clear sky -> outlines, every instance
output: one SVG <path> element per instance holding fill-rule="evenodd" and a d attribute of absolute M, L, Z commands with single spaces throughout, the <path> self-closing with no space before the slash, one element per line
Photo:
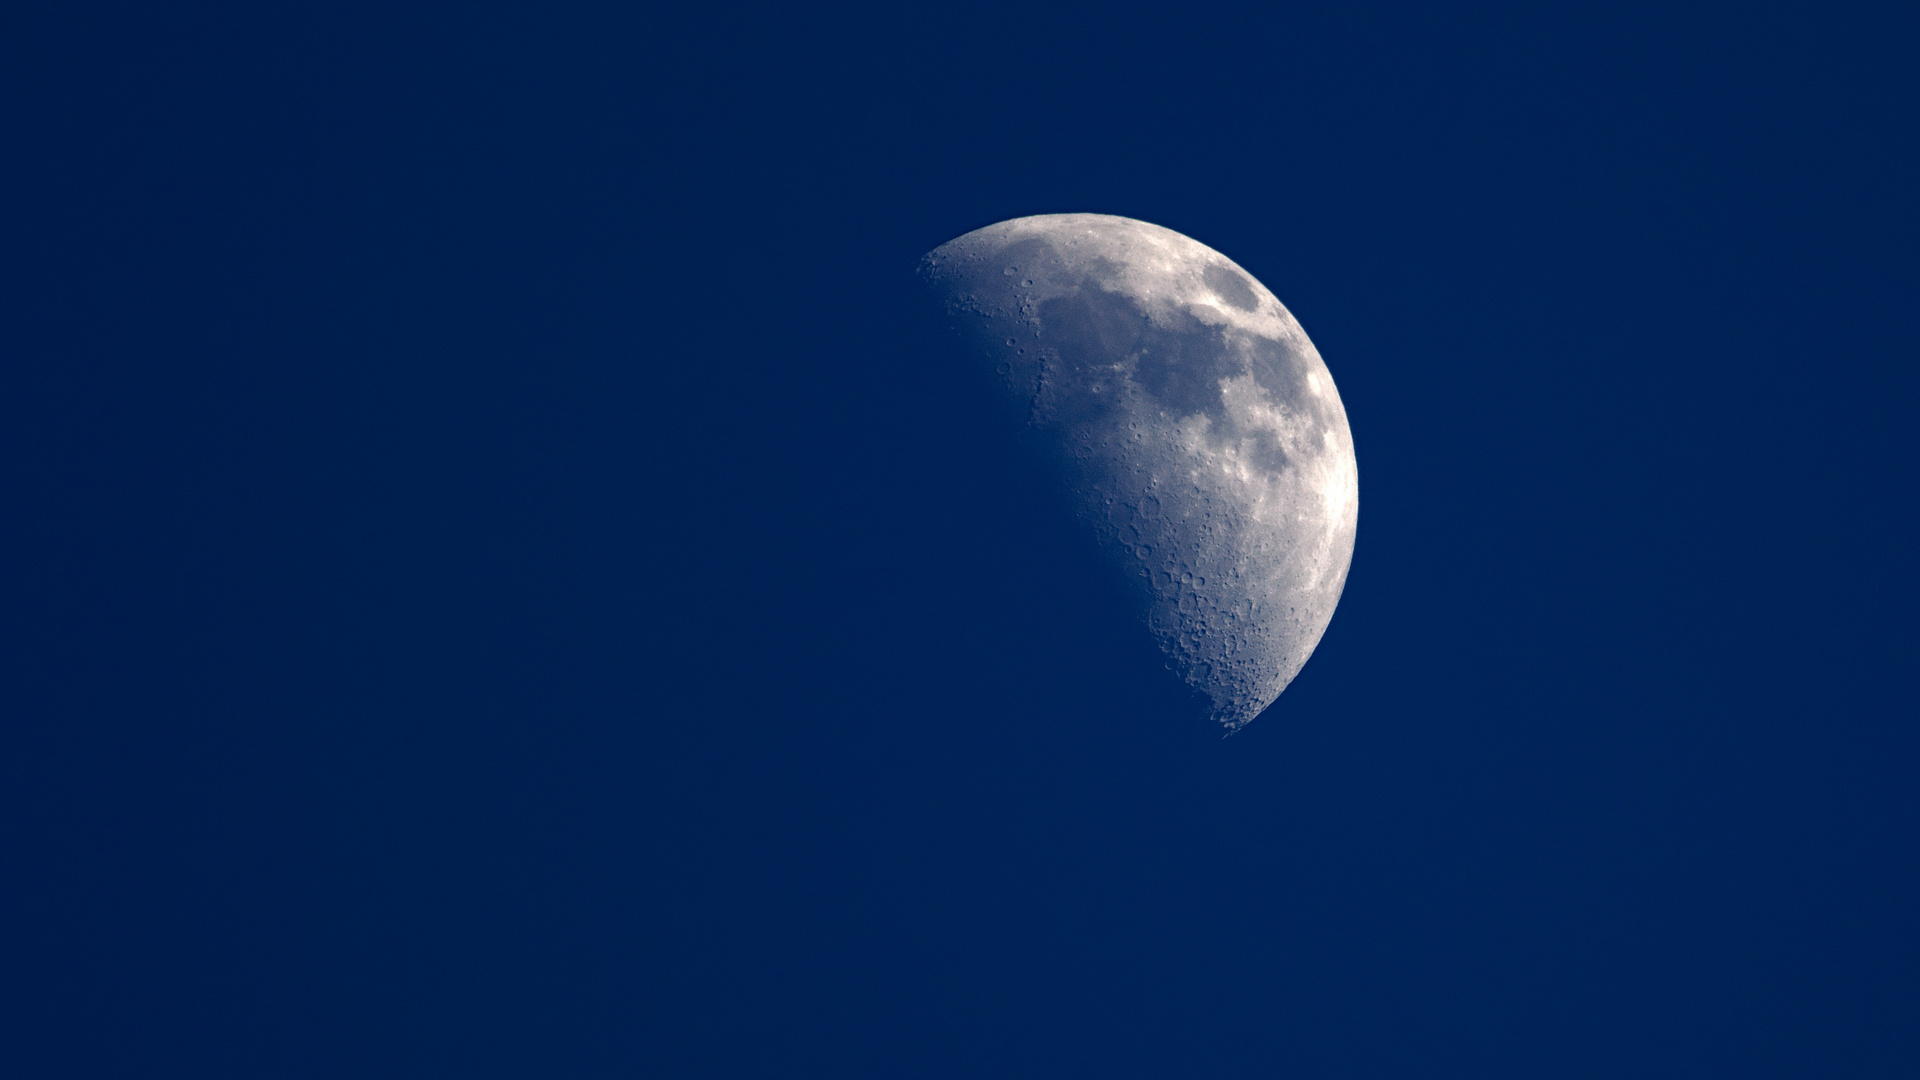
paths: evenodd
<path fill-rule="evenodd" d="M 762 12 L 662 15 L 642 5 L 557 16 L 541 8 L 10 8 L 0 38 L 8 182 L 0 425 L 5 946 L 0 1071 L 19 1076 L 689 1076 L 1911 1077 L 1920 1066 L 1920 738 L 1914 725 L 1915 33 L 1899 6 L 1662 4 L 1199 10 Z M 923 251 L 999 219 L 1068 210 L 1123 214 L 1181 231 L 1235 260 L 1291 308 L 1338 380 L 1359 457 L 1360 533 L 1345 595 L 1313 660 L 1266 715 L 1225 741 L 1168 680 L 1057 505 L 923 343 L 909 271 Z"/>

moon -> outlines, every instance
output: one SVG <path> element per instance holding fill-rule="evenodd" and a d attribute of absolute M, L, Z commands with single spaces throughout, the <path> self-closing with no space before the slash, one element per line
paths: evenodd
<path fill-rule="evenodd" d="M 1138 220 L 1100 214 L 1052 214 L 1012 219 L 959 236 L 922 257 L 918 275 L 941 304 L 947 325 L 981 373 L 990 372 L 1008 412 L 1030 431 L 1059 469 L 1063 491 L 1136 602 L 1136 609 L 1177 675 L 1212 701 L 1212 716 L 1231 733 L 1252 721 L 1294 680 L 1326 631 L 1345 584 L 1355 543 L 1358 501 L 1356 457 L 1346 412 L 1327 366 L 1294 317 L 1263 285 L 1225 256 L 1179 233 Z"/>

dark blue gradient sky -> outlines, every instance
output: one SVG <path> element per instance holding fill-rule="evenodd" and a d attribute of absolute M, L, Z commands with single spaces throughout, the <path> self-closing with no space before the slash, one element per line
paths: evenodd
<path fill-rule="evenodd" d="M 0 812 L 5 814 L 5 1072 L 20 1076 L 588 1076 L 1905 1077 L 1920 1069 L 1920 742 L 1914 697 L 1915 32 L 1896 5 L 1169 9 L 1146 21 L 1107 10 L 551 12 L 468 6 L 128 9 L 13 6 L 0 39 L 8 181 L 0 424 L 5 489 Z M 997 219 L 1063 210 L 1126 214 L 1192 235 L 1256 274 L 1304 323 L 1340 384 L 1360 457 L 1360 536 L 1345 597 L 1317 654 L 1273 709 L 1224 742 L 1168 681 L 1053 500 L 925 347 L 908 272 L 924 250 Z"/>

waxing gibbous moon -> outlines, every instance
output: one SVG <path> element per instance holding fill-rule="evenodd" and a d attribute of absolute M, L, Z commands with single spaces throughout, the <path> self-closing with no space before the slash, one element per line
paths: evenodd
<path fill-rule="evenodd" d="M 1232 732 L 1273 702 L 1304 666 L 1330 622 L 1346 580 L 1357 531 L 1357 465 L 1346 413 L 1327 367 L 1296 320 L 1269 291 L 1232 261 L 1186 235 L 1130 218 L 1093 214 L 1054 214 L 1013 219 L 965 234 L 925 255 L 918 272 L 942 305 L 948 326 L 982 372 L 991 372 L 1009 412 L 1036 435 L 1060 468 L 1064 491 L 1136 602 L 1138 613 L 1180 677 L 1211 699 L 1214 718 Z"/>

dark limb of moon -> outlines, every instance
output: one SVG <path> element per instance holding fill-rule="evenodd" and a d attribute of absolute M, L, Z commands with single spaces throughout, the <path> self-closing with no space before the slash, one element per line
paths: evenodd
<path fill-rule="evenodd" d="M 1355 542 L 1358 474 L 1347 417 L 1326 366 L 1296 321 L 1270 292 L 1224 256 L 1178 233 L 1131 219 L 1089 213 L 1018 218 L 969 233 L 927 254 L 919 268 L 968 352 L 997 378 L 1007 404 L 1040 438 L 1059 465 L 1076 509 L 1135 596 L 1144 621 L 1180 676 L 1212 701 L 1214 717 L 1232 731 L 1259 715 L 1298 673 L 1325 631 L 1343 588 Z"/>

